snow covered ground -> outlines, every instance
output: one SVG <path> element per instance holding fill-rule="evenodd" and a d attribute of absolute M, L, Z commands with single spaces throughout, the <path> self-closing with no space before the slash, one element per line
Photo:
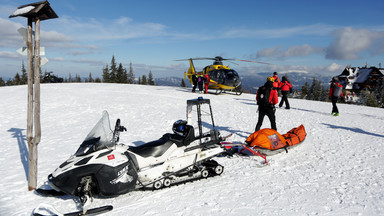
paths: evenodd
<path fill-rule="evenodd" d="M 115 208 L 107 215 L 316 215 L 384 215 L 384 109 L 343 104 L 339 104 L 340 117 L 330 116 L 331 103 L 291 99 L 291 110 L 277 109 L 277 129 L 282 134 L 303 123 L 307 131 L 307 139 L 300 145 L 290 151 L 269 157 L 270 165 L 258 169 L 259 160 L 254 157 L 217 158 L 216 160 L 225 167 L 224 173 L 220 176 L 187 183 L 156 191 L 137 191 L 114 198 L 95 199 L 93 207 L 110 204 Z M 158 139 L 165 133 L 171 132 L 172 123 L 179 119 L 185 119 L 186 101 L 202 95 L 192 93 L 187 89 L 172 87 L 113 84 L 72 83 L 70 84 L 45 84 L 41 86 L 41 113 L 42 139 L 39 145 L 38 184 L 43 184 L 49 174 L 73 153 L 101 116 L 103 110 L 108 110 L 112 125 L 118 117 L 129 131 L 121 134 L 120 141 L 128 145 L 133 145 Z M 0 87 L 0 135 L 1 141 L 0 154 L 0 215 L 30 215 L 34 208 L 41 203 L 53 204 L 62 213 L 76 210 L 78 205 L 73 197 L 67 196 L 57 198 L 40 196 L 27 190 L 28 151 L 26 140 L 26 120 L 27 86 Z M 207 94 L 202 96 L 211 100 L 216 125 L 222 135 L 233 133 L 228 141 L 243 141 L 253 132 L 257 119 L 254 95 L 244 94 L 240 96 Z M 269 122 L 266 118 L 262 127 L 269 127 Z"/>

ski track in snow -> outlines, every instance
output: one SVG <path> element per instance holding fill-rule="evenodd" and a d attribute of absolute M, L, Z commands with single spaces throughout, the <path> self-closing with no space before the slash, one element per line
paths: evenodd
<path fill-rule="evenodd" d="M 220 176 L 186 183 L 155 191 L 136 191 L 113 198 L 94 198 L 93 207 L 110 204 L 114 206 L 114 210 L 105 215 L 384 215 L 384 114 L 383 109 L 343 104 L 337 104 L 341 113 L 339 117 L 330 116 L 331 103 L 290 99 L 291 110 L 277 109 L 276 115 L 278 131 L 282 134 L 302 124 L 306 127 L 307 137 L 303 143 L 287 152 L 268 157 L 269 165 L 258 169 L 261 158 L 235 156 L 231 158 L 222 157 L 214 159 L 224 166 L 224 173 Z M 191 93 L 189 89 L 173 87 L 86 83 L 73 83 L 69 84 L 41 84 L 41 114 L 42 136 L 38 149 L 39 153 L 38 168 L 38 185 L 44 184 L 49 174 L 73 153 L 100 117 L 103 110 L 107 110 L 110 114 L 111 128 L 119 117 L 128 131 L 121 134 L 120 141 L 128 145 L 137 145 L 160 138 L 165 133 L 171 132 L 172 123 L 179 119 L 186 119 L 186 100 L 199 97 L 210 98 L 216 126 L 223 136 L 234 133 L 227 141 L 244 141 L 253 132 L 257 119 L 255 100 L 255 94 L 231 95 L 203 95 Z M 76 211 L 79 206 L 77 200 L 70 196 L 58 197 L 43 197 L 27 190 L 28 150 L 26 139 L 27 86 L 0 87 L 1 110 L 0 115 L 0 135 L 2 142 L 0 149 L 0 182 L 2 195 L 0 199 L 0 215 L 30 215 L 34 208 L 43 203 L 54 205 L 60 212 Z M 265 118 L 262 128 L 270 126 L 269 119 Z"/>

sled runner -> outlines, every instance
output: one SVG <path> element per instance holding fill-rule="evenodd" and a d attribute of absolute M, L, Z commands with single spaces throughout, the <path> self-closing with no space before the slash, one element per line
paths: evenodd
<path fill-rule="evenodd" d="M 288 152 L 288 150 L 294 147 L 303 142 L 306 136 L 306 132 L 304 126 L 300 125 L 299 127 L 292 129 L 285 134 L 281 135 L 276 131 L 272 129 L 262 129 L 253 133 L 246 139 L 245 143 L 236 143 L 222 142 L 227 154 L 235 154 L 233 153 L 255 155 L 261 157 L 265 160 L 265 164 L 268 164 L 266 157 L 277 154 L 283 152 Z"/>

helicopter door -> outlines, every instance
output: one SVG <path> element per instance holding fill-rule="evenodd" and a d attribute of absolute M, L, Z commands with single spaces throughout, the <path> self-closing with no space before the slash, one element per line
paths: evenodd
<path fill-rule="evenodd" d="M 225 71 L 223 70 L 218 70 L 214 71 L 217 72 L 217 83 L 222 84 L 224 84 L 225 80 Z"/>

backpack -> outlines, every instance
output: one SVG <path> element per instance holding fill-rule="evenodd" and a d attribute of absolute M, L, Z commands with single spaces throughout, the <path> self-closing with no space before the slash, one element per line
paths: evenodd
<path fill-rule="evenodd" d="M 343 87 L 336 83 L 334 83 L 334 85 L 333 96 L 338 97 L 340 96 L 342 91 Z"/>
<path fill-rule="evenodd" d="M 269 101 L 271 89 L 264 86 L 263 86 L 259 88 L 258 93 L 259 98 L 257 102 L 257 106 L 258 105 L 261 107 L 273 107 L 273 104 Z"/>

